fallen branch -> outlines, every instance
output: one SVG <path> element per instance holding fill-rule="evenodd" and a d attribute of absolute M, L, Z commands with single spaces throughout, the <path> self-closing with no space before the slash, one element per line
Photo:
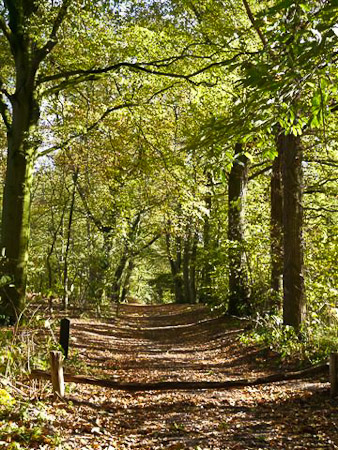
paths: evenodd
<path fill-rule="evenodd" d="M 64 374 L 64 381 L 82 384 L 86 384 L 104 387 L 118 390 L 122 390 L 131 392 L 144 391 L 154 391 L 159 390 L 163 391 L 174 390 L 205 390 L 210 389 L 215 390 L 228 389 L 238 387 L 252 386 L 266 384 L 283 381 L 300 379 L 319 374 L 328 373 L 329 369 L 329 364 L 322 364 L 298 371 L 280 373 L 252 379 L 246 379 L 230 380 L 221 382 L 205 381 L 196 382 L 192 381 L 176 381 L 154 382 L 145 383 L 129 382 L 123 382 L 106 379 L 90 378 L 79 375 Z M 32 370 L 30 377 L 33 379 L 41 379 L 51 380 L 50 373 L 40 370 Z"/>

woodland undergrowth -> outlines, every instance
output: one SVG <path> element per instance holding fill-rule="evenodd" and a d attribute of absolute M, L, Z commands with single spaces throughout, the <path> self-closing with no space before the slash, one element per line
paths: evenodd
<path fill-rule="evenodd" d="M 334 319 L 328 321 L 318 317 L 309 317 L 304 323 L 299 333 L 296 333 L 293 327 L 284 324 L 281 315 L 277 314 L 272 315 L 268 314 L 262 315 L 257 313 L 253 321 L 254 325 L 249 332 L 242 335 L 241 342 L 246 345 L 261 345 L 269 348 L 279 354 L 282 361 L 287 362 L 294 362 L 302 366 L 310 363 L 315 364 L 327 361 L 331 352 L 337 351 L 338 345 L 338 331 L 337 322 L 333 323 Z"/>

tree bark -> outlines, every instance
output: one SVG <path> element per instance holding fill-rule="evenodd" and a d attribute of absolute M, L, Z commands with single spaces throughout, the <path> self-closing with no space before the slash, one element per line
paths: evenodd
<path fill-rule="evenodd" d="M 243 153 L 242 144 L 236 144 L 235 149 L 235 156 L 232 168 L 229 177 L 228 208 L 228 222 L 229 258 L 229 298 L 228 313 L 234 315 L 239 315 L 247 313 L 249 309 L 249 290 L 247 282 L 247 274 L 245 262 L 244 243 L 244 206 L 248 176 L 248 159 Z"/>
<path fill-rule="evenodd" d="M 18 70 L 16 80 L 16 89 L 11 99 L 12 107 L 12 124 L 7 133 L 8 144 L 7 163 L 3 201 L 1 246 L 3 259 L 2 264 L 2 276 L 8 277 L 8 283 L 1 290 L 1 313 L 10 317 L 12 321 L 16 321 L 24 306 L 27 273 L 28 247 L 30 232 L 30 215 L 31 193 L 36 144 L 29 137 L 38 122 L 39 109 L 34 97 L 33 82 L 36 70 L 29 61 L 28 50 L 17 48 L 14 54 L 15 60 Z"/>
<path fill-rule="evenodd" d="M 302 231 L 303 219 L 302 196 L 302 148 L 299 136 L 289 135 L 281 135 L 283 188 L 283 225 L 284 247 L 283 270 L 283 287 L 284 291 L 283 306 L 283 316 L 284 324 L 293 326 L 298 332 L 305 316 L 306 304 L 303 270 L 303 248 Z"/>
<path fill-rule="evenodd" d="M 21 0 L 4 2 L 6 22 L 2 24 L 4 43 L 6 38 L 14 63 L 13 67 L 15 74 L 9 81 L 10 90 L 15 83 L 14 94 L 6 93 L 10 106 L 4 102 L 2 92 L 0 97 L 1 115 L 7 130 L 7 166 L 3 199 L 1 241 L 1 273 L 2 277 L 0 293 L 1 297 L 0 313 L 8 316 L 13 321 L 17 320 L 24 307 L 27 273 L 28 247 L 30 232 L 30 215 L 31 191 L 36 150 L 39 143 L 35 133 L 39 118 L 39 105 L 37 99 L 36 75 L 41 63 L 51 51 L 57 43 L 56 35 L 65 16 L 70 2 L 66 0 L 60 6 L 50 34 L 44 34 L 48 39 L 44 46 L 39 47 L 35 35 L 36 31 L 32 26 L 32 19 L 37 10 L 37 2 L 33 0 Z M 7 284 L 3 281 L 8 278 Z"/>
<path fill-rule="evenodd" d="M 283 203 L 282 180 L 282 158 L 283 136 L 279 133 L 276 138 L 277 154 L 272 165 L 271 186 L 271 208 L 270 212 L 271 216 L 270 228 L 271 256 L 271 298 L 270 307 L 281 307 L 280 294 L 281 296 L 283 273 Z"/>

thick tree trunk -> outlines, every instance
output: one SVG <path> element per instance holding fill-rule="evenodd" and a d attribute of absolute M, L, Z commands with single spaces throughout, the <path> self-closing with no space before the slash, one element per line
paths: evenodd
<path fill-rule="evenodd" d="M 1 275 L 6 277 L 7 282 L 1 290 L 1 313 L 9 316 L 12 320 L 16 320 L 24 305 L 27 272 L 28 250 L 28 246 L 30 231 L 30 196 L 33 176 L 34 156 L 33 150 L 28 152 L 22 149 L 23 145 L 16 145 L 16 139 L 10 135 L 9 140 L 6 177 L 3 201 L 2 224 L 2 242 L 1 246 L 2 250 L 3 260 Z"/>
<path fill-rule="evenodd" d="M 247 275 L 245 262 L 244 245 L 244 206 L 248 176 L 248 159 L 242 152 L 242 148 L 241 144 L 236 144 L 235 149 L 235 157 L 229 177 L 228 210 L 228 229 L 229 251 L 229 297 L 228 314 L 240 315 L 249 311 L 249 291 L 247 281 Z"/>
<path fill-rule="evenodd" d="M 283 270 L 283 203 L 282 180 L 282 149 L 284 136 L 278 134 L 276 141 L 278 155 L 274 159 L 272 166 L 271 185 L 271 218 L 270 229 L 271 257 L 271 307 L 280 307 L 280 297 L 282 288 Z"/>
<path fill-rule="evenodd" d="M 284 258 L 283 271 L 283 286 L 284 290 L 283 309 L 283 314 L 284 324 L 293 326 L 297 332 L 298 331 L 304 319 L 306 306 L 303 270 L 303 252 L 302 229 L 303 219 L 302 196 L 302 149 L 300 137 L 292 135 L 282 136 L 282 164 L 283 186 L 283 199 L 284 203 L 283 212 Z"/>
<path fill-rule="evenodd" d="M 3 257 L 2 262 L 1 276 L 4 277 L 1 290 L 1 313 L 7 315 L 13 322 L 17 319 L 24 306 L 27 273 L 28 247 L 30 232 L 30 215 L 31 193 L 36 144 L 29 137 L 38 122 L 39 111 L 33 95 L 33 82 L 35 71 L 29 64 L 28 57 L 24 50 L 16 49 L 15 57 L 18 70 L 16 82 L 16 90 L 11 99 L 12 105 L 12 124 L 7 134 L 8 140 L 7 167 L 3 199 L 1 248 Z"/>
<path fill-rule="evenodd" d="M 70 2 L 65 0 L 58 9 L 57 16 L 49 33 L 46 28 L 41 35 L 49 40 L 39 48 L 39 32 L 34 26 L 34 15 L 37 11 L 38 7 L 36 0 L 20 0 L 3 2 L 2 21 L 2 43 L 8 46 L 14 63 L 13 67 L 14 75 L 8 75 L 7 89 L 2 90 L 0 99 L 1 115 L 7 130 L 8 143 L 7 166 L 3 199 L 1 242 L 1 273 L 0 292 L 1 298 L 0 313 L 9 316 L 12 321 L 17 320 L 20 313 L 24 307 L 27 273 L 28 247 L 30 231 L 30 214 L 31 192 L 36 149 L 38 145 L 35 132 L 39 117 L 39 107 L 36 97 L 37 89 L 35 80 L 38 69 L 41 63 L 52 50 L 56 44 L 57 33 L 67 12 Z M 9 94 L 13 86 L 15 82 L 15 89 L 13 94 Z M 8 104 L 3 99 L 3 92 L 7 97 Z"/>

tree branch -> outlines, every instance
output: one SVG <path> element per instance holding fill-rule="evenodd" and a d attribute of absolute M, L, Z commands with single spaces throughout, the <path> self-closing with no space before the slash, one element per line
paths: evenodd
<path fill-rule="evenodd" d="M 113 226 L 106 226 L 102 224 L 101 220 L 98 219 L 92 212 L 87 202 L 86 196 L 83 191 L 78 182 L 77 184 L 77 190 L 79 194 L 87 215 L 95 225 L 99 231 L 106 233 L 110 232 L 113 230 Z"/>
<path fill-rule="evenodd" d="M 60 27 L 67 13 L 68 8 L 72 0 L 64 0 L 60 8 L 56 18 L 51 32 L 49 36 L 48 42 L 40 49 L 37 52 L 37 62 L 41 62 L 48 53 L 53 49 L 57 42 L 57 34 Z"/>
<path fill-rule="evenodd" d="M 136 106 L 140 106 L 148 104 L 158 95 L 165 92 L 173 87 L 176 83 L 170 85 L 157 91 L 148 98 L 144 103 L 128 102 L 108 108 L 100 117 L 100 118 L 88 127 L 85 132 L 76 134 L 77 135 L 72 136 L 58 145 L 49 148 L 39 153 L 37 157 L 45 156 L 56 150 L 62 149 L 66 146 L 72 141 L 77 138 L 86 136 L 89 132 L 96 128 L 109 114 L 115 111 L 126 108 L 131 108 Z"/>
<path fill-rule="evenodd" d="M 45 156 L 56 150 L 62 149 L 75 139 L 86 136 L 89 132 L 96 128 L 104 119 L 106 117 L 111 113 L 118 110 L 135 106 L 140 106 L 136 103 L 126 103 L 124 104 L 118 105 L 107 109 L 101 116 L 98 120 L 88 127 L 85 132 L 76 134 L 59 144 L 42 151 L 36 156 L 40 157 Z"/>
<path fill-rule="evenodd" d="M 264 47 L 267 45 L 267 41 L 266 41 L 265 37 L 257 24 L 257 23 L 254 17 L 249 4 L 247 0 L 242 0 L 243 4 L 245 8 L 249 19 L 253 27 L 257 33 Z"/>
<path fill-rule="evenodd" d="M 136 251 L 132 251 L 131 257 L 139 256 L 142 252 L 143 251 L 148 248 L 161 237 L 161 234 L 158 234 L 152 238 L 149 242 L 145 244 L 140 248 Z"/>
<path fill-rule="evenodd" d="M 135 63 L 126 62 L 122 62 L 101 68 L 91 69 L 81 69 L 68 71 L 38 78 L 37 85 L 53 81 L 64 80 L 55 88 L 51 88 L 46 92 L 56 92 L 70 85 L 96 79 L 101 75 L 120 70 L 122 68 L 127 68 L 133 71 L 142 72 L 150 74 L 175 78 L 182 79 L 191 83 L 197 86 L 206 83 L 205 81 L 200 82 L 196 82 L 191 79 L 205 72 L 212 68 L 225 66 L 231 64 L 238 58 L 243 55 L 247 55 L 249 52 L 240 52 L 229 59 L 211 63 L 189 74 L 185 74 L 165 71 L 149 68 L 152 66 L 157 68 L 159 61 Z M 163 65 L 163 67 L 167 67 L 175 61 L 186 58 L 191 58 L 194 56 L 188 55 L 181 55 L 176 57 L 172 57 L 168 63 Z M 258 52 L 250 52 L 250 54 L 256 53 Z"/>
<path fill-rule="evenodd" d="M 303 161 L 305 162 L 312 163 L 316 163 L 333 167 L 338 167 L 338 160 L 332 160 L 314 159 L 307 159 Z"/>
<path fill-rule="evenodd" d="M 7 131 L 10 131 L 11 129 L 11 124 L 9 116 L 9 112 L 8 107 L 5 101 L 3 99 L 1 94 L 0 97 L 0 114 L 6 127 Z M 2 92 L 2 94 L 4 90 L 0 89 L 0 92 Z M 1 86 L 1 79 L 0 81 L 0 88 Z"/>
<path fill-rule="evenodd" d="M 270 165 L 254 173 L 250 176 L 248 178 L 249 182 L 250 181 L 255 178 L 258 177 L 258 176 L 263 174 L 268 171 L 272 168 L 272 165 Z"/>
<path fill-rule="evenodd" d="M 337 213 L 338 211 L 338 209 L 322 207 L 314 208 L 316 207 L 305 207 L 302 209 L 310 211 L 314 211 L 318 212 L 323 211 L 333 213 Z"/>
<path fill-rule="evenodd" d="M 11 41 L 11 31 L 7 24 L 2 16 L 0 16 L 0 29 L 9 42 Z"/>

